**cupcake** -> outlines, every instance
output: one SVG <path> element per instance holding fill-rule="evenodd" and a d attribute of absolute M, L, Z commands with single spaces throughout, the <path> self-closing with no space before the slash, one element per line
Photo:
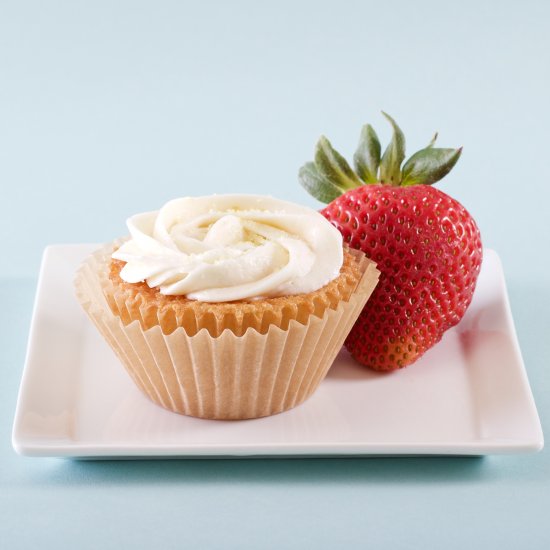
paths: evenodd
<path fill-rule="evenodd" d="M 202 418 L 219 419 L 246 419 L 278 414 L 303 402 L 314 392 L 326 374 L 378 280 L 378 269 L 361 253 L 344 247 L 340 233 L 320 214 L 308 208 L 269 197 L 250 195 L 216 195 L 172 200 L 157 211 L 134 215 L 127 222 L 131 237 L 108 244 L 89 257 L 79 269 L 75 282 L 77 296 L 82 306 L 121 361 L 137 386 L 155 403 L 174 412 Z"/>

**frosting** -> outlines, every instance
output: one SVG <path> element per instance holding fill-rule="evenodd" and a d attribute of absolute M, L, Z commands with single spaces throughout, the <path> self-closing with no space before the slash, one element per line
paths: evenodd
<path fill-rule="evenodd" d="M 338 276 L 343 260 L 342 236 L 320 213 L 306 207 L 265 196 L 247 195 L 212 195 L 214 196 L 180 198 L 170 201 L 159 210 L 135 215 L 126 221 L 131 237 L 111 257 L 126 262 L 120 274 L 123 280 L 130 283 L 146 281 L 150 287 L 156 287 L 164 295 L 184 295 L 188 298 L 208 302 L 221 302 L 307 293 L 317 290 Z"/>

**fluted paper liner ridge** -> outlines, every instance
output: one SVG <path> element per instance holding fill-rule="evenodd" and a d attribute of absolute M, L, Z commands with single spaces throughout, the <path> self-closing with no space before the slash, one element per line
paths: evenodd
<path fill-rule="evenodd" d="M 113 245 L 108 245 L 88 257 L 77 273 L 75 280 L 76 295 L 82 306 L 122 363 L 137 386 L 154 402 L 174 412 L 202 418 L 219 419 L 244 419 L 272 415 L 289 409 L 303 402 L 314 392 L 326 375 L 348 334 L 376 285 L 379 277 L 375 264 L 358 251 L 352 251 L 363 275 L 348 301 L 342 301 L 334 308 L 327 309 L 322 317 L 311 314 L 305 324 L 291 319 L 286 330 L 272 324 L 264 335 L 250 328 L 240 337 L 228 329 L 215 338 L 204 328 L 191 337 L 180 327 L 167 335 L 157 326 L 144 330 L 138 320 L 125 325 L 120 317 L 113 314 L 112 309 L 125 308 L 125 304 L 107 304 L 105 288 L 111 284 L 108 275 L 108 261 Z"/>

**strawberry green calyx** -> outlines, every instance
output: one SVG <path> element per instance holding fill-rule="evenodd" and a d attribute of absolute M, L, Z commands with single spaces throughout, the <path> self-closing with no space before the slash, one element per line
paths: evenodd
<path fill-rule="evenodd" d="M 326 203 L 330 202 L 342 194 L 351 189 L 361 186 L 363 182 L 350 166 L 345 159 L 334 149 L 329 141 L 325 136 L 321 136 L 316 146 L 315 155 L 315 161 L 306 163 L 299 171 L 299 178 L 302 185 L 309 193 L 320 201 Z"/>
<path fill-rule="evenodd" d="M 404 186 L 420 184 L 430 185 L 441 179 L 450 172 L 458 160 L 462 152 L 462 148 L 454 149 L 434 148 L 430 146 L 417 152 L 410 157 L 403 167 L 401 185 Z"/>
<path fill-rule="evenodd" d="M 378 170 L 380 165 L 381 155 L 381 146 L 376 133 L 369 123 L 362 128 L 359 144 L 354 156 L 354 162 L 356 171 L 358 175 L 365 183 L 369 184 L 378 182 Z"/>
<path fill-rule="evenodd" d="M 389 121 L 393 130 L 392 138 L 382 155 L 380 142 L 374 129 L 369 123 L 362 128 L 358 146 L 353 158 L 354 162 L 353 170 L 343 156 L 334 149 L 328 139 L 322 135 L 316 146 L 314 162 L 308 162 L 299 170 L 299 182 L 313 196 L 322 202 L 328 203 L 347 191 L 366 184 L 381 184 L 393 186 L 430 185 L 438 181 L 450 172 L 460 157 L 462 149 L 438 148 L 434 147 L 438 134 L 434 135 L 428 146 L 415 153 L 403 164 L 405 157 L 405 136 L 393 118 L 383 112 L 384 117 Z"/>
<path fill-rule="evenodd" d="M 382 113 L 390 123 L 393 129 L 393 133 L 392 138 L 382 157 L 380 165 L 380 183 L 388 183 L 392 185 L 399 185 L 401 178 L 401 165 L 405 157 L 405 138 L 403 133 L 394 120 L 383 111 Z"/>

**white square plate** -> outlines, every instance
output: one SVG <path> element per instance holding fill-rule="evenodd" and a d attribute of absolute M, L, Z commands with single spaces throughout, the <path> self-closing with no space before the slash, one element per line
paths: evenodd
<path fill-rule="evenodd" d="M 46 249 L 40 274 L 26 360 L 13 428 L 13 447 L 23 455 L 91 458 L 132 457 L 226 457 L 416 455 L 473 455 L 540 451 L 543 445 L 542 431 L 515 334 L 500 261 L 495 251 L 487 250 L 473 301 L 461 323 L 446 333 L 443 340 L 414 365 L 392 374 L 378 374 L 360 366 L 343 350 L 317 392 L 306 403 L 290 411 L 272 417 L 243 421 L 210 421 L 181 416 L 158 407 L 141 394 L 75 300 L 72 281 L 78 265 L 97 245 L 57 245 Z"/>

